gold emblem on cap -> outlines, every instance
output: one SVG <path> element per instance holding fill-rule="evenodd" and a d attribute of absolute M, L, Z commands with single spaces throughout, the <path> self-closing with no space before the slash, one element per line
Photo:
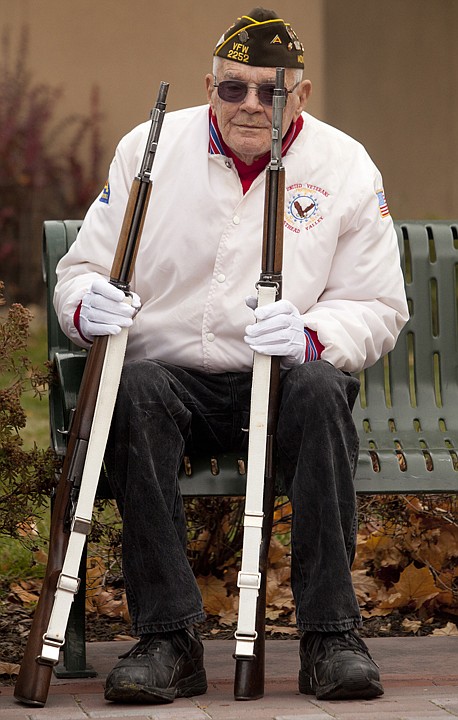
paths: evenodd
<path fill-rule="evenodd" d="M 278 34 L 271 40 L 271 44 L 282 44 L 282 41 Z"/>

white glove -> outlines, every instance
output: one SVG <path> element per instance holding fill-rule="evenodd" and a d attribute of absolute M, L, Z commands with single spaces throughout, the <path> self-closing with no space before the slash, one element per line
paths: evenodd
<path fill-rule="evenodd" d="M 254 310 L 257 322 L 246 327 L 244 340 L 252 350 L 265 355 L 282 356 L 281 367 L 287 369 L 304 363 L 305 357 L 306 341 L 304 331 L 304 324 L 298 309 L 288 300 L 281 300 L 256 308 L 257 301 L 255 296 L 250 296 L 245 299 L 247 306 Z"/>
<path fill-rule="evenodd" d="M 90 291 L 83 296 L 79 320 L 79 327 L 82 334 L 91 343 L 95 336 L 108 335 L 116 335 L 120 333 L 122 328 L 132 326 L 133 318 L 141 306 L 140 298 L 136 293 L 132 293 L 131 303 L 125 301 L 126 297 L 124 292 L 110 283 L 105 278 L 101 277 L 93 281 Z"/>

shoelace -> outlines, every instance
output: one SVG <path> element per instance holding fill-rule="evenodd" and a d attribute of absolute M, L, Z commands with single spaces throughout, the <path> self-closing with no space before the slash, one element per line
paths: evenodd
<path fill-rule="evenodd" d="M 359 653 L 362 653 L 372 659 L 367 648 L 361 639 L 353 633 L 345 632 L 346 633 L 326 634 L 316 633 L 313 638 L 309 638 L 306 647 L 306 651 L 314 664 L 320 653 L 320 649 L 326 656 L 329 653 L 338 652 L 344 650 L 352 650 Z"/>
<path fill-rule="evenodd" d="M 149 638 L 144 638 L 143 641 L 141 640 L 138 646 L 132 654 L 132 655 L 139 656 L 146 654 L 153 654 L 161 649 L 161 647 L 167 638 L 154 635 Z"/>
<path fill-rule="evenodd" d="M 161 645 L 165 642 L 171 642 L 171 637 L 164 634 L 154 634 L 141 637 L 139 641 L 127 652 L 119 656 L 119 658 L 138 657 L 147 654 L 153 654 L 161 649 Z"/>

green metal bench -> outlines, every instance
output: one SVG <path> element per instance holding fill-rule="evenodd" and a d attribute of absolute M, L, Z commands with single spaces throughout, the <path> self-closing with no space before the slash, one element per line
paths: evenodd
<path fill-rule="evenodd" d="M 360 374 L 361 394 L 353 413 L 361 441 L 356 479 L 356 491 L 363 494 L 404 493 L 458 493 L 458 326 L 457 315 L 458 221 L 397 222 L 396 226 L 411 317 L 401 334 L 395 349 L 372 367 Z M 74 242 L 82 221 L 48 221 L 44 223 L 43 245 L 43 268 L 48 300 L 48 338 L 49 358 L 55 365 L 57 382 L 50 390 L 50 421 L 52 446 L 59 455 L 65 455 L 65 437 L 70 411 L 75 405 L 87 353 L 71 343 L 59 328 L 52 301 L 56 279 L 56 264 Z M 217 458 L 194 458 L 181 469 L 180 484 L 184 496 L 243 495 L 245 490 L 245 459 L 226 454 Z M 59 676 L 78 677 L 93 674 L 86 666 L 84 623 L 84 586 L 74 601 L 64 649 L 64 663 L 55 671 Z"/>

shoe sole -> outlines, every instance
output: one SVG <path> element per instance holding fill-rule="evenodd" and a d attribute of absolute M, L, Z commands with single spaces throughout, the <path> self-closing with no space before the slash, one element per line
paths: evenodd
<path fill-rule="evenodd" d="M 106 700 L 123 703 L 141 703 L 160 704 L 171 703 L 175 698 L 186 697 L 190 697 L 203 694 L 207 691 L 207 682 L 205 669 L 190 676 L 182 679 L 174 687 L 168 688 L 159 688 L 149 687 L 133 683 L 121 683 L 116 686 L 106 688 L 104 696 Z"/>
<path fill-rule="evenodd" d="M 301 671 L 299 673 L 299 691 L 303 694 L 315 695 L 317 699 L 328 700 L 361 699 L 371 699 L 383 695 L 384 691 L 381 683 L 372 679 L 368 679 L 364 673 L 356 673 L 351 677 L 346 679 L 344 683 L 335 684 L 322 687 L 316 684 L 308 673 Z"/>

